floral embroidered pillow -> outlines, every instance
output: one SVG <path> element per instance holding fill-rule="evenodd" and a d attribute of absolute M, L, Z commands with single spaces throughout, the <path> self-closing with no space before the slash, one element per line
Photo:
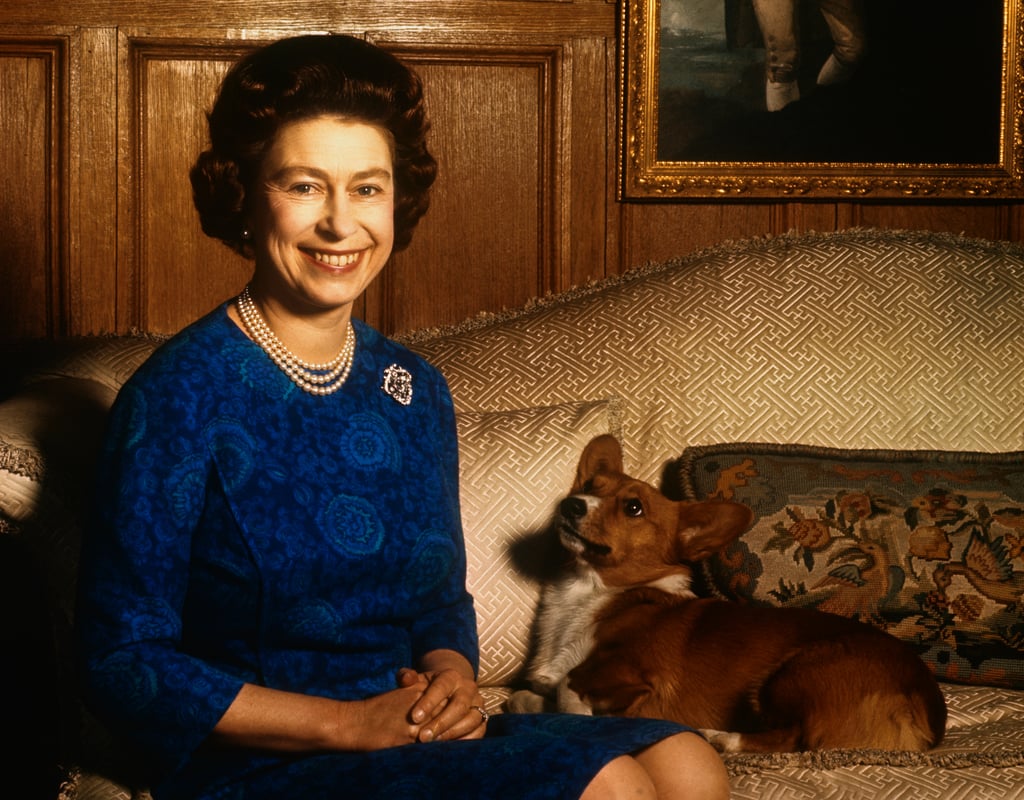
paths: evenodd
<path fill-rule="evenodd" d="M 686 449 L 675 464 L 681 492 L 688 498 L 723 497 L 746 503 L 756 512 L 756 522 L 741 538 L 701 565 L 702 590 L 734 601 L 779 606 L 803 606 L 861 619 L 884 629 L 915 647 L 941 680 L 1024 688 L 1024 453 L 969 453 L 914 451 L 849 450 L 773 444 L 723 444 Z"/>

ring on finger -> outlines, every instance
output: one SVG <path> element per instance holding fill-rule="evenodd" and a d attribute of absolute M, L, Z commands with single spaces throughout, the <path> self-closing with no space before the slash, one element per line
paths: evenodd
<path fill-rule="evenodd" d="M 482 706 L 478 705 L 474 705 L 470 707 L 477 711 L 480 715 L 482 719 L 481 724 L 487 723 L 490 719 L 490 715 L 488 711 Z"/>

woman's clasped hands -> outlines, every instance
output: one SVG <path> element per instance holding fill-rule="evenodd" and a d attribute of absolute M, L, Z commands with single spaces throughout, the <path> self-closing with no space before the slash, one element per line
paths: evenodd
<path fill-rule="evenodd" d="M 475 681 L 456 668 L 445 668 L 434 671 L 430 670 L 421 672 L 411 669 L 399 670 L 398 681 L 401 689 L 413 688 L 419 691 L 420 695 L 408 713 L 408 718 L 416 730 L 414 739 L 419 742 L 443 741 L 459 739 L 478 739 L 484 736 L 488 716 Z"/>

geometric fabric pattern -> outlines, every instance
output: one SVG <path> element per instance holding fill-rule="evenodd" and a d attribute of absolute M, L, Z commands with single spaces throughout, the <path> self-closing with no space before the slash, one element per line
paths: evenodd
<path fill-rule="evenodd" d="M 602 398 L 610 394 L 622 397 L 626 471 L 648 479 L 658 476 L 661 464 L 690 445 L 735 441 L 813 444 L 829 447 L 993 451 L 1024 449 L 1024 254 L 1020 245 L 979 241 L 946 234 L 865 229 L 835 233 L 783 236 L 727 245 L 639 270 L 563 295 L 541 300 L 522 310 L 473 320 L 456 328 L 410 334 L 405 342 L 445 372 L 458 410 L 497 410 Z"/>
<path fill-rule="evenodd" d="M 789 235 L 725 244 L 532 302 L 521 309 L 477 317 L 453 328 L 413 332 L 401 338 L 445 373 L 458 411 L 489 412 L 619 397 L 626 472 L 660 485 L 664 466 L 687 447 L 724 442 L 790 444 L 857 449 L 1004 452 L 1024 447 L 1024 247 L 932 232 L 861 229 L 834 233 Z M 940 759 L 892 769 L 894 754 L 835 753 L 830 763 L 813 763 L 813 756 L 791 754 L 778 758 L 777 768 L 744 770 L 754 756 L 729 756 L 734 798 L 794 798 L 1024 798 L 1024 691 L 944 684 L 951 716 L 946 742 L 924 757 Z M 972 698 L 996 698 L 984 724 L 958 707 Z"/>

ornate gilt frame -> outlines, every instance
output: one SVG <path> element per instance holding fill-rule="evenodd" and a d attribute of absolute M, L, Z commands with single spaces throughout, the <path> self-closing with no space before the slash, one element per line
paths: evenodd
<path fill-rule="evenodd" d="M 994 163 L 903 163 L 736 161 L 660 161 L 657 152 L 659 115 L 660 25 L 661 0 L 621 0 L 619 75 L 619 198 L 625 200 L 742 199 L 935 199 L 962 200 L 1024 197 L 1024 144 L 1021 127 L 1024 116 L 1024 67 L 1024 23 L 1021 12 L 1021 0 L 1004 0 L 998 160 Z"/>

